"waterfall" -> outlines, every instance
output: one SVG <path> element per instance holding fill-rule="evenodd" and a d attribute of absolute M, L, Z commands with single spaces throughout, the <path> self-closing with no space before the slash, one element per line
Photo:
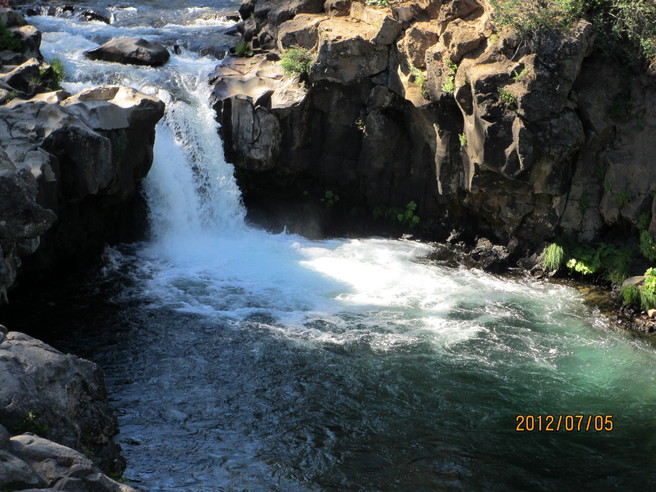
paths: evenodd
<path fill-rule="evenodd" d="M 656 398 L 656 369 L 652 344 L 609 329 L 608 321 L 585 306 L 574 288 L 523 278 L 502 278 L 467 268 L 442 266 L 429 258 L 436 246 L 413 241 L 378 239 L 312 241 L 290 234 L 271 234 L 248 226 L 231 165 L 225 163 L 205 79 L 219 61 L 197 54 L 205 38 L 216 44 L 232 40 L 222 33 L 229 24 L 202 2 L 128 2 L 129 8 L 109 7 L 113 25 L 41 16 L 30 19 L 44 32 L 44 54 L 63 59 L 69 91 L 104 83 L 121 83 L 160 97 L 168 108 L 157 128 L 153 168 L 144 183 L 152 232 L 149 241 L 108 250 L 104 272 L 117 291 L 110 304 L 115 313 L 113 317 L 84 317 L 84 326 L 71 337 L 72 344 L 82 344 L 103 367 L 123 432 L 119 437 L 129 464 L 126 476 L 150 490 L 268 490 L 491 489 L 644 488 L 653 480 L 653 402 Z M 161 69 L 87 61 L 81 53 L 112 37 L 127 35 L 181 45 L 183 50 Z M 618 427 L 614 433 L 515 433 L 516 415 L 574 414 L 615 415 Z"/>

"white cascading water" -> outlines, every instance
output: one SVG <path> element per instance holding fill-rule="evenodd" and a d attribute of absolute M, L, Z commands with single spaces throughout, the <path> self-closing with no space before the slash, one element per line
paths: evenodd
<path fill-rule="evenodd" d="M 437 488 L 503 489 L 540 487 L 556 489 L 589 482 L 580 469 L 610 477 L 599 486 L 640 483 L 632 467 L 643 462 L 654 447 L 642 431 L 656 393 L 652 346 L 608 329 L 608 323 L 584 306 L 575 290 L 551 284 L 495 277 L 474 269 L 440 267 L 425 259 L 434 246 L 408 241 L 377 239 L 312 241 L 289 234 L 274 235 L 248 227 L 231 165 L 225 163 L 205 80 L 217 61 L 183 48 L 207 36 L 215 36 L 229 25 L 206 8 L 167 7 L 166 15 L 132 1 L 133 8 L 110 8 L 115 25 L 45 17 L 31 19 L 44 33 L 45 58 L 63 58 L 70 91 L 102 83 L 121 83 L 161 97 L 168 108 L 157 129 L 153 167 L 144 184 L 150 210 L 151 238 L 143 244 L 108 251 L 106 271 L 126 285 L 113 301 L 125 309 L 102 328 L 122 333 L 116 345 L 99 347 L 94 356 L 107 372 L 110 392 L 119 412 L 124 450 L 129 463 L 127 476 L 152 490 L 338 490 L 402 488 L 431 490 Z M 567 436 L 553 444 L 549 435 L 516 436 L 514 415 L 530 413 L 598 413 L 623 415 L 623 437 L 597 445 L 605 436 Z M 87 61 L 81 52 L 120 34 L 163 41 L 182 40 L 183 51 L 160 69 Z M 537 448 L 562 473 L 553 476 L 531 458 Z M 612 461 L 619 455 L 627 455 L 627 463 Z"/>

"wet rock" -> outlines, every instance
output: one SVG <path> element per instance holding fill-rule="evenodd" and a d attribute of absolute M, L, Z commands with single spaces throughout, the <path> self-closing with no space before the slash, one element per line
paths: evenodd
<path fill-rule="evenodd" d="M 81 18 L 88 21 L 95 21 L 104 23 L 108 25 L 112 23 L 108 17 L 97 12 L 89 9 L 85 9 L 81 14 Z"/>
<path fill-rule="evenodd" d="M 491 241 L 486 238 L 480 238 L 470 253 L 470 258 L 474 260 L 479 267 L 486 271 L 497 272 L 503 272 L 509 267 L 509 254 L 508 249 L 500 245 L 494 245 Z"/>
<path fill-rule="evenodd" d="M 51 441 L 29 434 L 12 437 L 9 450 L 29 466 L 43 483 L 58 490 L 81 492 L 129 492 L 135 490 L 130 487 L 110 479 L 102 473 L 94 463 L 82 454 L 74 450 Z"/>
<path fill-rule="evenodd" d="M 144 65 L 156 67 L 164 64 L 169 60 L 170 55 L 166 47 L 158 43 L 152 42 L 139 38 L 126 37 L 124 38 L 116 38 L 95 49 L 84 52 L 85 56 L 93 60 L 100 60 L 125 64 Z"/>

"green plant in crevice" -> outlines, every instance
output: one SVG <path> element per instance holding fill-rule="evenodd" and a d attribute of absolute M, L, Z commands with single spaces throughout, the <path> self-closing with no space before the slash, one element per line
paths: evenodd
<path fill-rule="evenodd" d="M 307 49 L 299 47 L 292 47 L 281 55 L 280 65 L 285 75 L 290 76 L 297 74 L 301 75 L 310 73 L 310 68 L 313 62 L 313 57 L 310 51 Z"/>
<path fill-rule="evenodd" d="M 390 7 L 391 5 L 391 1 L 389 0 L 365 0 L 365 4 L 370 6 L 385 7 Z"/>
<path fill-rule="evenodd" d="M 54 58 L 54 59 L 50 61 L 52 81 L 49 88 L 55 90 L 61 89 L 61 83 L 65 77 L 65 72 L 62 60 L 58 58 Z"/>
<path fill-rule="evenodd" d="M 443 72 L 446 76 L 441 86 L 441 90 L 445 93 L 452 94 L 455 92 L 455 77 L 458 69 L 458 65 L 448 59 L 444 64 L 444 68 Z"/>
<path fill-rule="evenodd" d="M 544 252 L 543 267 L 548 270 L 555 271 L 559 270 L 564 263 L 565 259 L 565 255 L 564 248 L 557 243 L 551 243 L 545 248 Z"/>
<path fill-rule="evenodd" d="M 463 132 L 458 135 L 461 148 L 465 148 L 467 145 L 467 135 Z"/>
<path fill-rule="evenodd" d="M 638 230 L 642 232 L 648 229 L 651 221 L 651 214 L 647 213 L 643 213 L 638 217 L 637 226 Z"/>
<path fill-rule="evenodd" d="M 44 437 L 48 429 L 48 425 L 40 421 L 36 414 L 30 411 L 22 422 L 12 429 L 13 434 L 23 434 L 27 432 L 39 435 Z"/>
<path fill-rule="evenodd" d="M 509 91 L 499 87 L 498 92 L 500 99 L 504 106 L 508 109 L 513 110 L 517 108 L 517 100 L 514 94 Z"/>
<path fill-rule="evenodd" d="M 408 227 L 413 228 L 417 226 L 420 222 L 420 218 L 415 213 L 417 206 L 416 202 L 410 201 L 406 206 L 404 211 L 398 213 L 396 217 L 399 222 Z"/>
<path fill-rule="evenodd" d="M 628 190 L 624 190 L 613 197 L 618 207 L 621 208 L 630 203 L 632 199 L 633 201 L 634 195 L 634 194 Z"/>
<path fill-rule="evenodd" d="M 338 195 L 331 190 L 327 190 L 324 192 L 324 196 L 319 200 L 323 203 L 328 207 L 332 207 L 335 206 L 340 199 L 339 195 Z"/>
<path fill-rule="evenodd" d="M 525 66 L 519 71 L 515 70 L 512 74 L 512 77 L 515 82 L 519 82 L 520 81 L 528 74 L 529 70 L 527 66 Z"/>
<path fill-rule="evenodd" d="M 250 47 L 249 43 L 248 43 L 244 40 L 240 40 L 235 47 L 235 52 L 238 56 L 243 58 L 246 57 L 252 57 L 254 53 Z"/>
<path fill-rule="evenodd" d="M 428 100 L 429 94 L 426 86 L 426 82 L 425 73 L 416 67 L 412 67 L 411 74 L 413 78 L 413 83 L 415 83 L 419 88 L 423 97 Z"/>
<path fill-rule="evenodd" d="M 639 247 L 640 251 L 643 256 L 651 261 L 656 262 L 656 239 L 648 230 L 644 230 L 640 232 L 639 241 Z"/>

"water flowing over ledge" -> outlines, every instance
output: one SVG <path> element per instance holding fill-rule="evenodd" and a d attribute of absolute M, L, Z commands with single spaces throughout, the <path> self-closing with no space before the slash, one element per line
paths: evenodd
<path fill-rule="evenodd" d="M 162 98 L 168 110 L 157 131 L 154 166 L 145 183 L 151 226 L 149 241 L 107 250 L 104 274 L 115 285 L 110 316 L 89 314 L 93 321 L 69 340 L 103 367 L 122 430 L 120 437 L 129 466 L 126 476 L 149 490 L 211 490 L 235 488 L 285 490 L 439 488 L 492 489 L 639 486 L 656 479 L 650 467 L 653 455 L 651 405 L 655 395 L 654 349 L 648 342 L 612 331 L 580 301 L 573 289 L 525 280 L 502 279 L 476 270 L 440 266 L 427 259 L 433 247 L 413 241 L 378 239 L 312 241 L 286 233 L 275 235 L 247 227 L 232 167 L 226 164 L 208 100 L 206 77 L 218 61 L 185 49 L 162 68 L 127 67 L 85 60 L 81 52 L 122 31 L 166 42 L 171 30 L 140 25 L 138 5 L 129 28 L 38 16 L 31 20 L 44 32 L 45 55 L 63 57 L 71 89 L 107 81 L 119 82 Z M 516 414 L 614 414 L 616 430 L 610 433 L 515 433 Z M 177 27 L 176 35 L 197 36 L 194 22 Z"/>

